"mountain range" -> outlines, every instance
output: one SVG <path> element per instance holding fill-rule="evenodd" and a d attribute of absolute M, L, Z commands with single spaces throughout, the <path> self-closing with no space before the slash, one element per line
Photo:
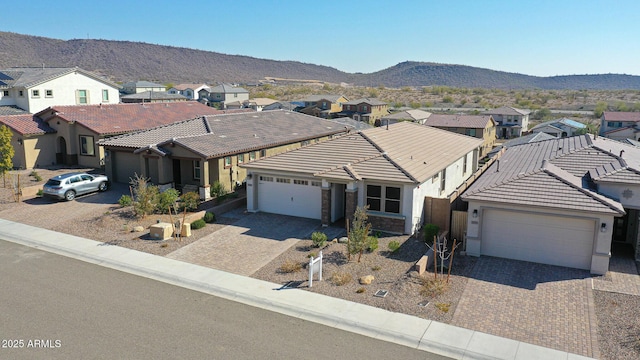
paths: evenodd
<path fill-rule="evenodd" d="M 118 82 L 145 80 L 163 83 L 202 83 L 213 84 L 222 82 L 255 83 L 267 77 L 289 79 L 312 80 L 333 83 L 346 83 L 358 86 L 414 87 L 431 86 L 443 86 L 473 88 L 519 89 L 623 90 L 628 89 L 640 90 L 640 76 L 620 74 L 570 75 L 547 77 L 540 77 L 474 67 L 470 66 L 407 61 L 373 73 L 347 73 L 331 67 L 292 61 L 279 61 L 239 55 L 231 55 L 208 51 L 138 42 L 91 39 L 62 40 L 0 31 L 0 69 L 29 66 L 64 67 L 78 67 L 95 72 Z"/>

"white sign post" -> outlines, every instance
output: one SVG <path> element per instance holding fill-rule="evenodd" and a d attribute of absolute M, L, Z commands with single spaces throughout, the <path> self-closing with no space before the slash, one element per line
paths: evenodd
<path fill-rule="evenodd" d="M 316 272 L 318 275 L 318 281 L 322 281 L 322 257 L 323 259 L 322 251 L 320 251 L 319 256 L 316 258 L 311 257 L 310 259 L 308 269 L 309 267 L 309 287 L 312 287 L 313 281 L 313 276 Z"/>

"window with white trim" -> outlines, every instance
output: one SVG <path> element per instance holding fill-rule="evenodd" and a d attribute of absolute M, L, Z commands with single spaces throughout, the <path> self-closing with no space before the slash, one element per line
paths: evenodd
<path fill-rule="evenodd" d="M 9 90 L 4 90 L 3 92 L 3 96 L 9 96 Z"/>
<path fill-rule="evenodd" d="M 376 211 L 399 214 L 401 207 L 400 205 L 401 201 L 401 188 L 399 187 L 376 185 L 366 185 L 366 203 L 371 211 Z"/>
<path fill-rule="evenodd" d="M 77 104 L 88 104 L 88 90 L 77 90 L 76 92 L 76 96 Z"/>
<path fill-rule="evenodd" d="M 79 137 L 80 143 L 80 155 L 87 156 L 95 156 L 95 150 L 93 136 L 84 135 L 80 135 Z"/>
<path fill-rule="evenodd" d="M 279 183 L 287 183 L 287 184 L 291 182 L 291 179 L 287 178 L 276 178 L 276 182 Z"/>
<path fill-rule="evenodd" d="M 225 168 L 231 167 L 232 161 L 231 162 L 231 158 L 232 157 L 228 156 L 224 158 L 224 164 Z"/>
<path fill-rule="evenodd" d="M 238 164 L 240 164 L 244 163 L 244 158 L 245 160 L 244 154 L 238 154 L 237 156 L 237 160 Z"/>
<path fill-rule="evenodd" d="M 269 182 L 273 182 L 273 177 L 269 176 L 260 176 L 259 179 L 260 181 Z"/>
<path fill-rule="evenodd" d="M 32 98 L 38 98 L 40 97 L 40 93 L 39 90 L 35 89 L 33 89 L 32 92 Z"/>
<path fill-rule="evenodd" d="M 52 90 L 48 89 L 50 90 L 45 90 L 45 97 L 50 98 L 54 97 L 53 96 L 53 90 Z"/>
<path fill-rule="evenodd" d="M 299 185 L 307 185 L 309 184 L 307 180 L 295 179 L 293 181 L 294 184 Z"/>
<path fill-rule="evenodd" d="M 199 160 L 194 160 L 193 163 L 193 179 L 196 180 L 200 180 L 201 176 L 201 165 Z"/>
<path fill-rule="evenodd" d="M 109 90 L 107 89 L 103 89 L 102 92 L 102 101 L 105 102 L 109 102 Z"/>
<path fill-rule="evenodd" d="M 254 151 L 253 151 L 249 153 L 249 161 L 251 161 L 255 160 L 256 156 L 256 152 Z"/>

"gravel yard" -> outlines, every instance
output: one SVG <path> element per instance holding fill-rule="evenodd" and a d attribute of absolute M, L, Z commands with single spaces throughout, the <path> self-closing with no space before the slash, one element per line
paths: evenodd
<path fill-rule="evenodd" d="M 636 360 L 640 358 L 640 296 L 636 296 L 602 291 L 594 291 L 594 298 L 598 323 L 598 337 L 601 355 L 603 359 L 610 360 Z"/>

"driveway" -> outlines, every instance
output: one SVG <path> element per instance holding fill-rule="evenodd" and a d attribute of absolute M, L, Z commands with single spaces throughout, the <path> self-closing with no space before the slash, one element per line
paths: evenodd
<path fill-rule="evenodd" d="M 470 329 L 585 356 L 598 358 L 597 326 L 589 271 L 520 261 L 483 256 L 478 260 L 457 307 L 451 324 Z"/>
<path fill-rule="evenodd" d="M 245 276 L 249 276 L 272 261 L 276 257 L 287 250 L 301 239 L 309 238 L 313 231 L 322 229 L 330 239 L 338 235 L 326 232 L 334 228 L 321 228 L 320 221 L 311 219 L 264 213 L 245 213 L 241 208 L 222 215 L 226 217 L 236 218 L 237 221 L 193 243 L 183 247 L 167 255 L 170 258 L 217 269 Z"/>

